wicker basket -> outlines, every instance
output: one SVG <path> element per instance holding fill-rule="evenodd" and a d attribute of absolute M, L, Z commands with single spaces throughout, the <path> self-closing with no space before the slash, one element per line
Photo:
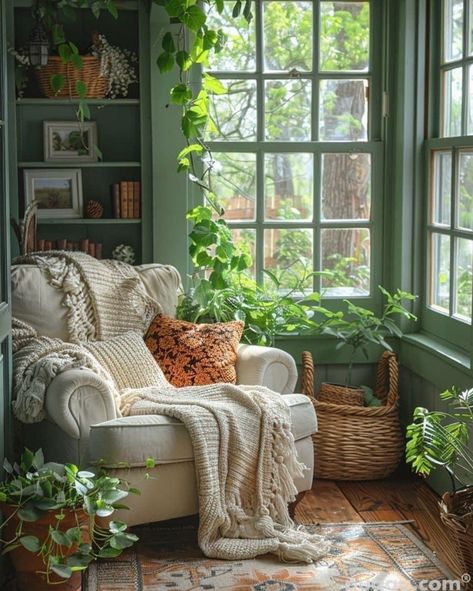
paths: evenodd
<path fill-rule="evenodd" d="M 312 356 L 309 352 L 303 352 L 303 366 L 302 391 L 311 397 L 317 414 L 318 422 L 318 432 L 313 436 L 315 445 L 315 474 L 317 478 L 343 480 L 372 480 L 386 477 L 396 469 L 403 454 L 404 444 L 398 414 L 398 364 L 394 353 L 385 351 L 380 360 L 378 366 L 375 395 L 383 402 L 381 407 L 366 407 L 326 402 L 318 400 L 314 397 L 314 368 Z"/>
<path fill-rule="evenodd" d="M 41 91 L 46 98 L 80 98 L 76 91 L 76 81 L 82 80 L 87 88 L 87 98 L 101 99 L 105 97 L 108 89 L 108 80 L 106 76 L 101 75 L 101 62 L 99 58 L 94 56 L 81 56 L 82 62 L 82 68 L 78 69 L 71 63 L 64 64 L 60 57 L 52 56 L 48 58 L 48 64 L 35 71 Z M 56 94 L 51 85 L 51 78 L 55 75 L 63 75 L 65 80 L 64 87 Z"/>
<path fill-rule="evenodd" d="M 455 557 L 457 575 L 460 576 L 466 573 L 473 577 L 473 485 L 462 490 L 456 492 L 444 494 L 440 503 L 440 516 L 443 523 L 450 531 L 457 546 L 458 550 Z M 469 582 L 463 589 L 473 589 L 473 583 Z"/>
<path fill-rule="evenodd" d="M 327 402 L 337 404 L 344 404 L 358 406 L 364 406 L 364 394 L 363 390 L 359 388 L 355 388 L 338 384 L 326 383 L 322 383 L 319 393 L 317 396 L 317 400 L 321 402 Z"/>

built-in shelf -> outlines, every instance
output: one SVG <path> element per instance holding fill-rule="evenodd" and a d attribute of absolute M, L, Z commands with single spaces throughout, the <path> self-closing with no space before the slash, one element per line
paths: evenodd
<path fill-rule="evenodd" d="M 137 0 L 117 0 L 116 7 L 120 10 L 137 10 L 139 3 Z M 14 0 L 14 8 L 31 8 L 33 4 L 33 0 Z M 86 9 L 90 9 L 89 5 L 85 3 L 85 5 L 79 8 Z"/>
<path fill-rule="evenodd" d="M 141 224 L 141 219 L 102 218 L 98 219 L 74 218 L 38 218 L 38 225 L 71 225 L 69 224 L 79 225 L 122 224 Z"/>
<path fill-rule="evenodd" d="M 142 163 L 134 161 L 107 162 L 101 161 L 97 162 L 63 161 L 53 161 L 49 162 L 35 161 L 20 161 L 17 165 L 21 168 L 127 168 L 140 167 Z"/>
<path fill-rule="evenodd" d="M 53 106 L 64 105 L 75 106 L 79 103 L 78 99 L 67 99 L 60 98 L 56 99 L 44 98 L 18 98 L 16 102 L 17 106 Z M 141 100 L 132 98 L 128 99 L 86 99 L 86 104 L 93 106 L 124 106 L 139 105 Z"/>

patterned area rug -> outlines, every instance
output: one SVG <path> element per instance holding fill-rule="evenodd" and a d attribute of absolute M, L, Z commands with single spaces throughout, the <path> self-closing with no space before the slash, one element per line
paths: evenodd
<path fill-rule="evenodd" d="M 227 561 L 205 558 L 197 546 L 195 525 L 177 527 L 156 525 L 134 529 L 141 539 L 136 548 L 115 559 L 92 564 L 87 571 L 83 586 L 83 591 L 253 591 L 411 591 L 422 581 L 454 580 L 453 575 L 435 557 L 426 546 L 401 523 L 363 524 L 306 525 L 310 530 L 328 537 L 333 543 L 330 554 L 316 565 L 296 565 L 281 563 L 272 555 L 246 561 Z"/>

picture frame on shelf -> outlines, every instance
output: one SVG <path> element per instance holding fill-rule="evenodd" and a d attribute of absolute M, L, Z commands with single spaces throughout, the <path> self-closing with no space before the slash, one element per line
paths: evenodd
<path fill-rule="evenodd" d="M 83 201 L 82 190 L 82 177 L 80 169 L 24 169 L 24 176 L 25 208 L 34 200 L 38 200 L 38 218 L 82 218 Z"/>
<path fill-rule="evenodd" d="M 98 142 L 97 126 L 96 122 L 90 121 L 81 122 L 77 121 L 43 121 L 43 127 L 44 149 L 44 158 L 45 162 L 66 161 L 71 162 L 94 162 L 98 161 L 97 140 Z"/>

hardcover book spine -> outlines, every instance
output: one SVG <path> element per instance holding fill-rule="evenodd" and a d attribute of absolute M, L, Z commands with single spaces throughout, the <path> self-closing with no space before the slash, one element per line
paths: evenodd
<path fill-rule="evenodd" d="M 45 241 L 44 239 L 40 239 L 39 238 L 37 247 L 39 251 L 45 251 Z"/>
<path fill-rule="evenodd" d="M 128 206 L 128 183 L 125 181 L 120 181 L 120 210 L 121 218 L 125 219 L 129 219 Z"/>
<path fill-rule="evenodd" d="M 89 251 L 89 240 L 87 239 L 82 239 L 80 242 L 80 250 L 85 253 L 88 253 Z"/>
<path fill-rule="evenodd" d="M 121 217 L 120 206 L 120 200 L 121 202 L 120 193 L 120 184 L 115 182 L 112 186 L 112 207 L 113 217 L 117 219 Z"/>
<path fill-rule="evenodd" d="M 133 182 L 131 181 L 127 181 L 127 193 L 128 201 L 127 199 L 128 207 L 128 218 L 133 218 L 134 216 L 134 195 Z"/>
<path fill-rule="evenodd" d="M 140 181 L 133 181 L 133 216 L 136 220 L 140 218 L 141 192 L 141 185 Z"/>
<path fill-rule="evenodd" d="M 67 240 L 65 239 L 61 239 L 57 241 L 57 248 L 60 250 L 66 250 L 67 248 Z"/>
<path fill-rule="evenodd" d="M 103 247 L 102 243 L 96 243 L 95 246 L 95 257 L 100 260 L 103 258 Z"/>
<path fill-rule="evenodd" d="M 91 241 L 88 245 L 88 254 L 93 257 L 96 257 L 96 244 L 92 242 Z"/>

